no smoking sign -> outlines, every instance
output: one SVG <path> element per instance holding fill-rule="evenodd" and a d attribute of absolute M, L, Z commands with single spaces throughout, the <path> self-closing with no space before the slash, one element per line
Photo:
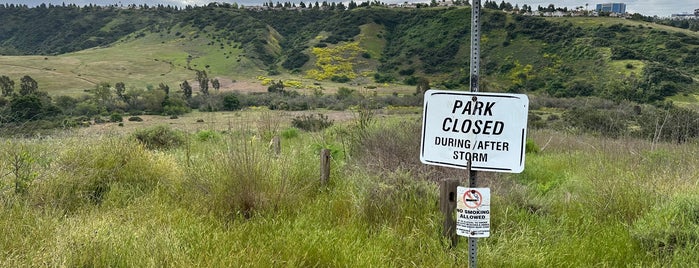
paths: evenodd
<path fill-rule="evenodd" d="M 456 227 L 457 235 L 469 237 L 489 237 L 490 233 L 490 188 L 477 188 L 457 187 L 457 196 L 459 197 L 457 205 L 457 225 Z"/>
<path fill-rule="evenodd" d="M 462 196 L 463 201 L 466 207 L 470 209 L 476 209 L 481 206 L 483 200 L 483 196 L 482 195 L 479 191 L 475 189 L 470 189 L 472 190 L 467 190 Z"/>

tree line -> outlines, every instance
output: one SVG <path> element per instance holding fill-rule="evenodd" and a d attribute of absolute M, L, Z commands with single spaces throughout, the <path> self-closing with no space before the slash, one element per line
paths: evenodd
<path fill-rule="evenodd" d="M 335 94 L 324 94 L 322 90 L 317 90 L 313 95 L 303 95 L 292 89 L 286 88 L 281 80 L 271 83 L 267 93 L 247 94 L 220 90 L 221 84 L 217 78 L 210 78 L 205 71 L 196 71 L 196 77 L 191 80 L 185 80 L 173 87 L 164 83 L 155 86 L 149 85 L 144 88 L 133 87 L 123 82 L 113 84 L 102 82 L 87 90 L 87 94 L 77 97 L 61 95 L 53 96 L 39 89 L 39 84 L 29 76 L 23 76 L 18 83 L 4 74 L 0 76 L 0 135 L 27 135 L 59 128 L 71 128 L 111 122 L 120 123 L 126 115 L 135 118 L 144 114 L 169 116 L 174 119 L 195 109 L 206 112 L 225 111 L 232 111 L 254 106 L 263 106 L 273 110 L 307 110 L 321 108 L 336 110 L 344 110 L 357 105 L 367 105 L 372 108 L 380 108 L 388 106 L 416 106 L 421 104 L 421 95 L 412 95 L 400 96 L 396 94 L 386 96 L 366 95 L 344 87 Z"/>

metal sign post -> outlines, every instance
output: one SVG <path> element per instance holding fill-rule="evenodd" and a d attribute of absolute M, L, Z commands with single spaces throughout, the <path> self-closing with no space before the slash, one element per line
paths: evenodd
<path fill-rule="evenodd" d="M 472 10 L 470 69 L 470 92 L 431 89 L 425 92 L 423 112 L 423 123 L 420 156 L 420 161 L 425 164 L 464 169 L 468 170 L 469 188 L 455 187 L 462 182 L 455 179 L 445 179 L 440 185 L 440 209 L 444 214 L 445 221 L 442 233 L 452 241 L 452 248 L 456 245 L 455 235 L 468 237 L 469 268 L 477 268 L 477 238 L 490 236 L 490 188 L 477 188 L 477 171 L 521 173 L 524 168 L 526 129 L 529 102 L 527 96 L 522 94 L 486 93 L 479 93 L 480 49 L 480 29 L 481 0 L 472 0 Z M 454 207 L 458 218 L 454 220 Z"/>
<path fill-rule="evenodd" d="M 479 92 L 480 49 L 480 18 L 481 0 L 472 0 L 472 8 L 471 17 L 472 15 L 471 30 L 470 73 L 470 92 Z M 469 261 L 469 268 L 477 268 L 477 246 L 478 238 L 470 237 L 468 239 Z M 477 171 L 472 171 L 469 163 L 469 187 L 473 188 L 477 187 Z"/>

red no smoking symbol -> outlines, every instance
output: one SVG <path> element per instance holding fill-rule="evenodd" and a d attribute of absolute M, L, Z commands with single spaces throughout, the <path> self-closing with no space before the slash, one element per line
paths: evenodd
<path fill-rule="evenodd" d="M 481 204 L 483 199 L 481 193 L 476 190 L 469 190 L 464 193 L 464 194 L 462 198 L 466 207 L 471 208 L 478 208 Z"/>

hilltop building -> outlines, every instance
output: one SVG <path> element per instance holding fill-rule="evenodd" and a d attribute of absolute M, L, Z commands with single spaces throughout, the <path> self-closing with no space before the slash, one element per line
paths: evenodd
<path fill-rule="evenodd" d="M 699 9 L 695 9 L 693 14 L 691 13 L 687 13 L 673 14 L 672 13 L 671 18 L 676 20 L 687 19 L 699 19 Z"/>
<path fill-rule="evenodd" d="M 599 12 L 604 12 L 620 14 L 625 14 L 626 12 L 626 4 L 624 3 L 606 3 L 602 4 L 597 4 L 596 6 L 596 10 L 599 14 Z"/>

